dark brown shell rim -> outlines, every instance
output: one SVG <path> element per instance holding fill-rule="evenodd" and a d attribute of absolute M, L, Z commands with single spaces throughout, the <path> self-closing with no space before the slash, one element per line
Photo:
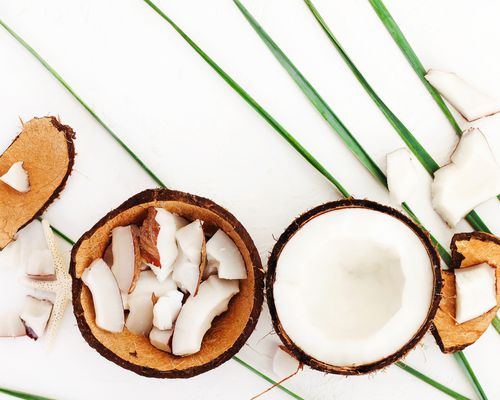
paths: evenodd
<path fill-rule="evenodd" d="M 264 297 L 264 275 L 259 254 L 249 234 L 240 222 L 229 212 L 209 199 L 186 193 L 167 189 L 149 189 L 135 195 L 110 212 L 100 220 L 78 240 L 72 250 L 69 272 L 72 278 L 72 293 L 74 313 L 81 333 L 88 344 L 108 360 L 124 368 L 142 376 L 156 378 L 189 378 L 214 369 L 230 359 L 240 350 L 255 328 L 261 311 Z M 144 203 L 149 203 L 155 201 L 178 201 L 209 209 L 227 221 L 229 221 L 244 242 L 249 252 L 254 268 L 254 301 L 252 311 L 245 327 L 231 348 L 217 357 L 204 364 L 181 370 L 162 371 L 152 368 L 133 364 L 119 357 L 96 339 L 85 320 L 84 313 L 80 298 L 80 294 L 83 286 L 82 280 L 77 278 L 75 271 L 76 263 L 75 258 L 82 242 L 92 236 L 94 231 L 125 210 Z"/>
<path fill-rule="evenodd" d="M 412 349 L 416 346 L 430 327 L 439 305 L 442 281 L 439 257 L 427 233 L 412 221 L 397 210 L 369 200 L 345 199 L 327 203 L 316 207 L 306 212 L 293 221 L 280 237 L 274 247 L 268 262 L 268 269 L 266 279 L 266 296 L 274 328 L 283 343 L 298 361 L 309 366 L 314 369 L 327 373 L 347 375 L 357 375 L 370 373 L 390 365 L 402 358 Z M 396 352 L 376 362 L 352 367 L 340 367 L 325 363 L 310 356 L 306 353 L 291 340 L 281 325 L 274 301 L 273 288 L 276 277 L 276 268 L 278 259 L 284 247 L 294 234 L 300 230 L 302 226 L 314 218 L 327 212 L 343 208 L 363 208 L 381 212 L 396 218 L 409 227 L 419 238 L 426 249 L 433 266 L 434 281 L 433 296 L 427 317 L 419 329 L 406 345 Z"/>

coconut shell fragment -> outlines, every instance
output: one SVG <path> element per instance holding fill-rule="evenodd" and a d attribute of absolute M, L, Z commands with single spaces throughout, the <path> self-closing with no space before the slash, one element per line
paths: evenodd
<path fill-rule="evenodd" d="M 0 250 L 13 240 L 16 233 L 23 227 L 42 214 L 47 207 L 57 198 L 64 187 L 73 167 L 75 152 L 73 140 L 75 136 L 74 131 L 68 126 L 61 124 L 56 117 L 35 118 L 24 124 L 21 132 L 7 149 L 0 157 L 0 175 L 5 174 L 14 163 L 22 161 L 29 178 L 30 188 L 26 193 L 19 192 L 3 182 L 0 182 L 0 192 L 1 196 L 0 209 Z"/>
<path fill-rule="evenodd" d="M 486 330 L 496 315 L 500 307 L 500 261 L 500 238 L 482 232 L 459 233 L 453 236 L 451 247 L 452 253 L 452 265 L 450 270 L 442 272 L 443 282 L 440 305 L 433 322 L 432 332 L 441 350 L 445 353 L 453 353 L 461 350 L 477 341 Z M 456 293 L 454 269 L 465 268 L 476 265 L 486 263 L 495 268 L 497 283 L 496 290 L 497 306 L 480 316 L 458 325 L 455 319 L 456 301 Z"/>
<path fill-rule="evenodd" d="M 259 255 L 248 233 L 233 215 L 210 200 L 189 194 L 165 189 L 145 190 L 134 196 L 109 213 L 80 238 L 72 250 L 70 270 L 73 280 L 73 298 L 74 312 L 81 332 L 86 341 L 104 357 L 122 367 L 144 376 L 162 378 L 188 378 L 215 368 L 235 355 L 246 341 L 255 327 L 261 310 L 263 299 L 263 273 Z M 141 225 L 152 207 L 161 208 L 192 221 L 197 219 L 210 222 L 227 233 L 236 244 L 241 252 L 245 262 L 248 278 L 240 282 L 240 292 L 231 299 L 226 312 L 214 320 L 212 326 L 203 338 L 201 349 L 198 353 L 182 357 L 172 355 L 153 346 L 147 336 L 132 333 L 126 328 L 120 333 L 109 333 L 97 327 L 91 293 L 81 280 L 82 274 L 92 261 L 103 256 L 109 241 L 109 235 L 113 228 L 132 224 Z"/>

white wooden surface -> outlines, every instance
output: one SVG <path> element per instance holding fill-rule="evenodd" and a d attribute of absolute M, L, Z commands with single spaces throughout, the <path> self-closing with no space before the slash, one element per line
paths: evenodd
<path fill-rule="evenodd" d="M 330 184 L 312 168 L 193 52 L 180 37 L 141 0 L 46 0 L 3 0 L 0 4 L 0 17 L 37 49 L 134 151 L 171 187 L 209 197 L 232 211 L 249 230 L 265 262 L 275 240 L 296 215 L 320 203 L 340 197 Z M 75 169 L 62 196 L 47 212 L 47 219 L 75 240 L 108 211 L 139 190 L 155 186 L 151 180 L 83 109 L 10 35 L 0 28 L 0 151 L 4 150 L 20 129 L 19 116 L 24 120 L 54 113 L 77 131 L 77 157 Z M 271 55 L 231 1 L 159 0 L 158 4 L 168 14 L 317 157 L 354 195 L 388 203 L 388 195 L 352 156 Z M 42 344 L 23 339 L 0 341 L 0 385 L 60 399 L 119 398 L 248 399 L 270 385 L 232 360 L 211 372 L 189 380 L 161 380 L 142 378 L 107 361 L 85 343 L 78 330 L 72 313 L 69 309 L 57 342 L 48 354 Z M 386 153 L 404 145 L 343 63 L 301 0 L 246 0 L 247 6 L 382 167 Z M 440 164 L 446 162 L 457 139 L 450 126 L 423 87 L 366 1 L 316 0 L 316 4 L 344 47 L 377 91 Z M 500 97 L 499 63 L 500 3 L 492 1 L 387 1 L 387 6 L 426 66 L 455 71 L 480 88 Z M 285 385 L 306 399 L 444 399 L 448 397 L 393 366 L 375 375 L 346 378 L 305 371 Z M 469 397 L 476 396 L 452 357 L 441 354 L 430 335 L 407 359 L 408 363 Z M 500 354 L 500 337 L 491 327 L 479 341 L 465 351 L 490 399 L 500 398 L 497 361 Z M 268 312 L 264 309 L 257 329 L 239 356 L 272 377 L 270 357 L 279 339 L 271 333 Z M 421 183 L 410 205 L 442 243 L 448 244 L 452 233 L 430 209 L 428 188 L 430 179 L 419 165 Z M 12 293 L 20 293 L 14 267 L 0 269 L 0 309 L 14 307 Z M 479 123 L 500 158 L 500 117 L 493 117 Z M 499 203 L 495 199 L 477 209 L 496 233 L 500 234 Z M 278 388 L 262 398 L 288 399 Z M 456 231 L 471 229 L 464 222 Z"/>

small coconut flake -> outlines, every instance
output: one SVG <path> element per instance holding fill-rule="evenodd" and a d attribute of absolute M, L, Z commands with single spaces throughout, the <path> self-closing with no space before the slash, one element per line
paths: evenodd
<path fill-rule="evenodd" d="M 495 269 L 485 262 L 474 266 L 455 270 L 455 278 L 457 298 L 456 299 L 456 322 L 460 324 L 478 317 L 486 313 L 497 305 L 496 294 L 496 282 Z"/>
<path fill-rule="evenodd" d="M 396 205 L 400 205 L 409 199 L 413 192 L 417 183 L 417 174 L 409 151 L 405 148 L 401 148 L 387 154 L 386 158 L 387 162 L 387 181 L 391 199 Z"/>
<path fill-rule="evenodd" d="M 432 203 L 434 208 L 449 225 L 453 227 L 468 213 L 475 207 L 500 193 L 500 168 L 490 148 L 486 139 L 479 129 L 473 128 L 463 134 L 451 158 L 451 162 L 435 172 L 432 187 Z"/>
<path fill-rule="evenodd" d="M 170 342 L 173 332 L 172 330 L 161 330 L 155 327 L 153 327 L 149 335 L 149 338 L 152 345 L 160 350 L 170 353 L 171 349 Z"/>
<path fill-rule="evenodd" d="M 96 259 L 85 270 L 82 275 L 82 280 L 91 291 L 96 315 L 96 325 L 102 329 L 111 332 L 122 332 L 124 325 L 124 313 L 121 295 L 116 279 L 108 266 L 102 259 Z"/>
<path fill-rule="evenodd" d="M 18 161 L 13 164 L 10 168 L 4 175 L 0 176 L 0 180 L 11 187 L 15 190 L 19 192 L 24 193 L 28 192 L 30 188 L 28 174 L 23 167 L 23 161 Z"/>
<path fill-rule="evenodd" d="M 242 256 L 237 246 L 225 232 L 220 229 L 214 234 L 214 236 L 207 241 L 206 248 L 208 263 L 217 267 L 219 279 L 247 279 L 247 274 L 245 264 Z"/>
<path fill-rule="evenodd" d="M 462 116 L 470 122 L 480 118 L 500 112 L 500 101 L 499 101 L 480 91 L 475 88 L 456 74 L 448 72 L 430 69 L 425 76 L 427 80 Z"/>
<path fill-rule="evenodd" d="M 300 365 L 299 361 L 290 355 L 282 346 L 278 346 L 274 354 L 272 362 L 272 369 L 276 376 L 281 377 L 287 377 L 293 374 L 299 369 Z"/>
<path fill-rule="evenodd" d="M 171 291 L 160 297 L 158 299 L 153 309 L 153 313 L 154 317 L 153 321 L 153 325 L 157 328 L 161 330 L 168 330 L 172 329 L 174 322 L 175 322 L 182 307 L 182 303 L 184 296 L 182 293 L 177 290 Z"/>
<path fill-rule="evenodd" d="M 0 337 L 17 337 L 26 335 L 26 329 L 18 314 L 16 313 L 10 313 L 3 315 L 0 319 Z"/>
<path fill-rule="evenodd" d="M 48 280 L 55 278 L 55 268 L 53 259 L 51 253 L 49 249 L 43 249 L 41 250 L 33 250 L 30 255 L 28 261 L 25 272 L 27 276 L 33 279 Z"/>
<path fill-rule="evenodd" d="M 139 246 L 139 232 L 136 226 L 131 225 L 123 227 L 117 227 L 112 230 L 112 259 L 113 261 L 111 269 L 118 283 L 120 290 L 125 293 L 130 293 L 133 289 L 139 276 L 142 264 Z"/>
<path fill-rule="evenodd" d="M 126 321 L 126 327 L 131 332 L 140 335 L 148 335 L 153 325 L 153 304 L 151 295 L 137 295 L 135 296 L 131 296 L 128 300 L 128 306 L 130 311 Z"/>
<path fill-rule="evenodd" d="M 229 302 L 233 296 L 239 292 L 239 283 L 235 280 L 223 280 L 211 275 L 206 281 L 201 283 L 197 296 L 190 296 L 182 308 L 177 319 L 173 335 L 172 344 L 172 351 L 174 355 L 182 356 L 196 353 L 200 350 L 202 342 L 204 336 L 211 326 L 213 319 L 227 310 Z"/>
<path fill-rule="evenodd" d="M 45 330 L 52 311 L 53 305 L 50 301 L 38 299 L 32 296 L 26 296 L 26 297 L 20 317 L 26 329 L 26 334 L 32 339 L 36 340 L 42 336 Z"/>
<path fill-rule="evenodd" d="M 178 258 L 174 264 L 173 269 L 172 277 L 178 288 L 193 295 L 195 294 L 199 285 L 200 281 L 200 265 L 190 262 L 185 255 L 181 252 L 178 257 Z"/>

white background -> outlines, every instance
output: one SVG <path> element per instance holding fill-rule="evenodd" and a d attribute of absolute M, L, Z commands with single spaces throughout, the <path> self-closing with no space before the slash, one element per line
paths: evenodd
<path fill-rule="evenodd" d="M 339 198 L 339 194 L 205 64 L 165 22 L 140 0 L 1 0 L 0 17 L 39 51 L 126 143 L 171 187 L 208 197 L 231 210 L 249 230 L 265 262 L 275 240 L 295 216 L 319 203 Z M 57 115 L 77 132 L 75 169 L 62 196 L 46 213 L 50 222 L 75 240 L 112 208 L 139 191 L 156 185 L 42 66 L 7 33 L 0 28 L 0 153 L 20 131 L 19 117 L 26 121 L 35 116 Z M 157 3 L 335 175 L 353 195 L 388 203 L 387 193 L 358 163 L 285 73 L 230 0 L 162 0 Z M 85 344 L 70 309 L 53 349 L 47 354 L 43 345 L 26 339 L 0 340 L 0 385 L 60 399 L 120 398 L 247 399 L 267 388 L 269 384 L 232 360 L 215 370 L 189 380 L 162 380 L 142 378 L 107 361 Z M 386 153 L 404 145 L 344 64 L 301 0 L 246 0 L 245 4 L 383 168 Z M 316 0 L 317 7 L 365 77 L 441 165 L 447 161 L 457 137 L 366 1 Z M 455 71 L 478 87 L 500 98 L 499 1 L 387 1 L 387 5 L 425 66 Z M 285 385 L 306 399 L 445 399 L 444 395 L 394 366 L 374 375 L 346 378 L 306 370 Z M 441 354 L 430 335 L 406 360 L 409 364 L 470 397 L 476 396 L 452 357 Z M 500 399 L 497 364 L 500 353 L 500 338 L 491 327 L 479 341 L 465 351 L 490 399 Z M 239 356 L 272 377 L 270 356 L 279 340 L 271 332 L 268 313 L 264 308 L 258 328 Z M 410 203 L 425 224 L 447 246 L 452 233 L 430 209 L 428 187 L 430 179 L 419 165 L 420 186 Z M 0 305 L 14 307 L 8 288 L 15 287 L 15 272 L 5 266 L 0 272 Z M 500 158 L 500 116 L 478 122 Z M 500 233 L 499 203 L 495 199 L 477 209 L 495 232 Z M 284 399 L 291 398 L 276 388 L 263 398 Z M 457 232 L 471 229 L 464 223 L 459 224 Z"/>

